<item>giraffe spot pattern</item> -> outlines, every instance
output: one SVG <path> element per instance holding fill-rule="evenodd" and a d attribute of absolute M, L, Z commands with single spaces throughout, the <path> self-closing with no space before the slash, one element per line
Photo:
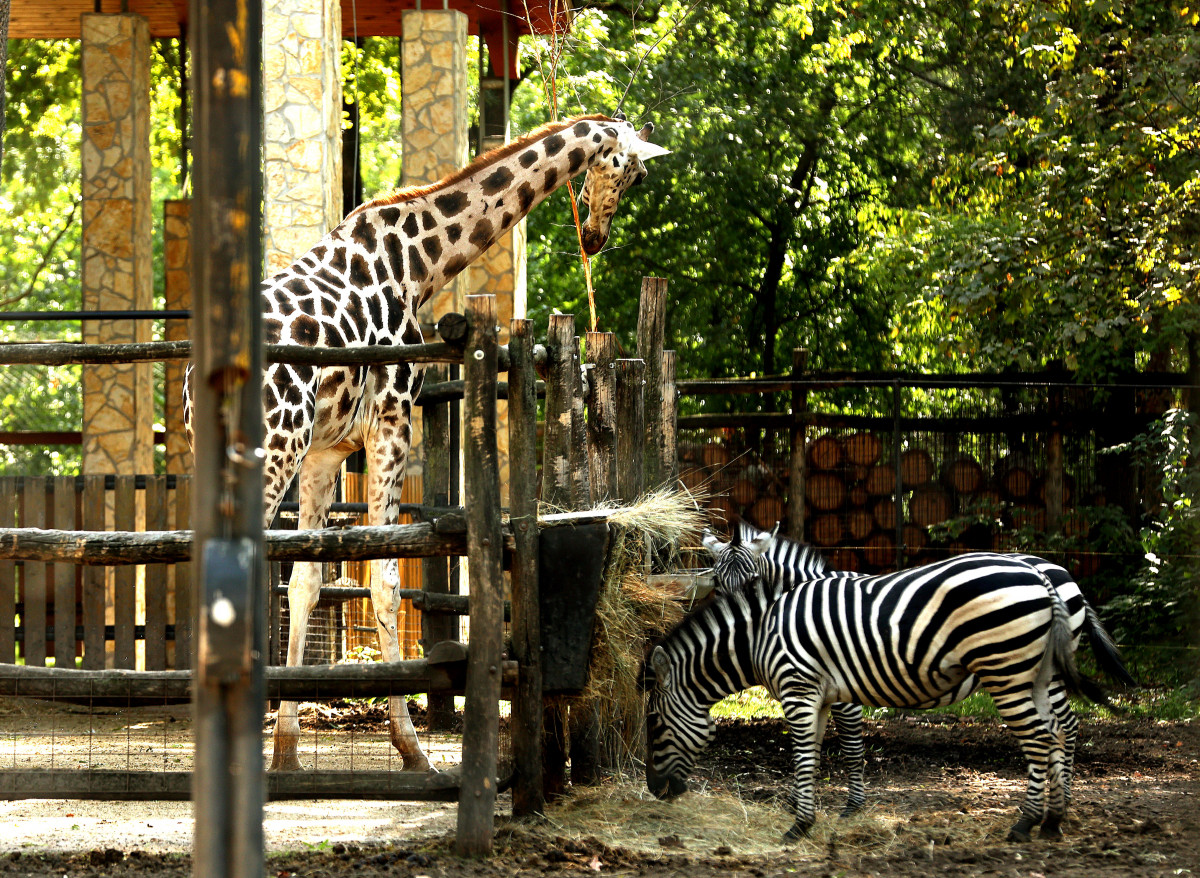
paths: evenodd
<path fill-rule="evenodd" d="M 514 176 L 511 170 L 501 165 L 481 181 L 481 188 L 484 195 L 492 195 L 508 187 L 512 181 Z"/>
<path fill-rule="evenodd" d="M 454 216 L 463 211 L 469 203 L 469 198 L 464 192 L 451 192 L 436 196 L 434 199 L 434 204 L 444 216 L 449 217 Z"/>
<path fill-rule="evenodd" d="M 470 242 L 481 249 L 485 248 L 491 244 L 493 240 L 494 230 L 491 222 L 487 220 L 480 220 L 480 222 L 476 225 L 469 238 Z"/>
<path fill-rule="evenodd" d="M 558 154 L 565 146 L 566 142 L 560 134 L 555 134 L 547 137 L 543 140 L 545 153 L 547 157 L 552 157 Z"/>
<path fill-rule="evenodd" d="M 523 183 L 517 190 L 518 207 L 522 213 L 529 211 L 535 199 L 535 193 L 532 187 L 527 183 Z"/>

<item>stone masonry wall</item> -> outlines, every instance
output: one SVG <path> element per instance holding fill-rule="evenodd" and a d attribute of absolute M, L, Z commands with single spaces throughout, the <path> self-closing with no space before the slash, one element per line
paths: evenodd
<path fill-rule="evenodd" d="M 91 310 L 149 309 L 152 305 L 151 223 L 149 129 L 149 30 L 145 19 L 137 15 L 86 14 L 82 16 L 82 189 L 83 203 L 82 262 L 83 308 Z M 153 472 L 153 404 L 151 363 L 84 367 L 83 472 L 88 474 Z M 84 343 L 124 343 L 150 340 L 150 325 L 147 321 L 108 320 L 83 323 Z"/>

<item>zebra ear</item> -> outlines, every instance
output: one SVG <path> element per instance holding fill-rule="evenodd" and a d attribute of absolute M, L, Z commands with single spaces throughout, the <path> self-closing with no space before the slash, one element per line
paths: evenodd
<path fill-rule="evenodd" d="M 661 689 L 666 689 L 670 687 L 671 683 L 671 669 L 669 660 L 662 646 L 657 646 L 652 653 L 650 659 L 650 665 L 655 674 L 657 687 Z"/>
<path fill-rule="evenodd" d="M 748 544 L 756 558 L 764 554 L 774 540 L 775 532 L 770 533 L 762 532 L 748 542 Z"/>
<path fill-rule="evenodd" d="M 705 548 L 709 550 L 714 557 L 718 556 L 726 547 L 726 544 L 719 541 L 715 534 L 706 530 L 702 537 L 702 543 Z"/>

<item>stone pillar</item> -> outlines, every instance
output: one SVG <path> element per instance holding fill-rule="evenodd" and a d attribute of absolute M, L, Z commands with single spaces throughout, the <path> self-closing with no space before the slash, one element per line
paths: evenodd
<path fill-rule="evenodd" d="M 151 165 L 149 145 L 149 29 L 145 18 L 131 14 L 85 14 L 81 16 L 82 48 L 82 268 L 83 308 L 91 310 L 147 309 L 152 307 L 151 216 Z M 153 473 L 153 400 L 151 363 L 84 367 L 82 469 L 85 474 Z M 107 320 L 83 322 L 84 343 L 125 343 L 151 340 L 149 321 Z"/>
<path fill-rule="evenodd" d="M 342 220 L 342 155 L 341 132 L 342 95 L 340 69 L 341 13 L 339 0 L 267 0 L 263 9 L 264 119 L 264 253 L 268 277 L 288 266 Z"/>
<path fill-rule="evenodd" d="M 192 306 L 190 243 L 191 220 L 191 200 L 170 200 L 163 203 L 165 306 L 167 310 L 189 310 Z M 170 474 L 192 474 L 193 462 L 184 429 L 182 404 L 184 372 L 186 364 L 182 361 L 168 361 L 165 367 L 165 392 L 166 472 Z M 165 341 L 182 341 L 190 338 L 189 321 L 168 319 L 165 323 Z"/>
<path fill-rule="evenodd" d="M 468 107 L 466 50 L 468 18 L 463 13 L 452 10 L 407 10 L 402 13 L 403 46 L 402 53 L 403 186 L 430 184 L 464 166 L 468 155 Z M 463 273 L 456 281 L 439 291 L 422 309 L 422 323 L 433 324 L 441 314 L 453 311 L 462 313 L 467 279 Z"/>

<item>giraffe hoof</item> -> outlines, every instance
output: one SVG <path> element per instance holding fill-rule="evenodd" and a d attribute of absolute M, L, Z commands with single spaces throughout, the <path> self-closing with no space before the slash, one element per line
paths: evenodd
<path fill-rule="evenodd" d="M 274 754 L 269 770 L 270 772 L 279 772 L 302 771 L 303 768 L 297 756 L 293 754 L 286 755 Z"/>
<path fill-rule="evenodd" d="M 427 757 L 422 754 L 418 757 L 414 757 L 404 756 L 402 762 L 402 770 L 414 772 L 438 772 L 429 761 Z"/>

